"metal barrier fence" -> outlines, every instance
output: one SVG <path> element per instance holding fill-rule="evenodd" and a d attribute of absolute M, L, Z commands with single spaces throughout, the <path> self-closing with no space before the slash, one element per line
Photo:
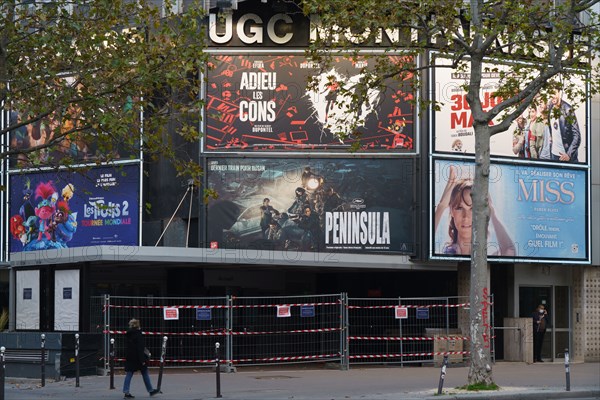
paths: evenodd
<path fill-rule="evenodd" d="M 156 297 L 127 297 L 106 296 L 102 297 L 93 297 L 91 303 L 92 331 L 104 333 L 104 368 L 108 370 L 110 339 L 115 338 L 115 357 L 116 365 L 122 365 L 125 353 L 125 336 L 130 318 L 140 319 L 145 337 L 146 346 L 152 354 L 150 364 L 158 364 L 163 335 L 169 337 L 169 348 L 167 366 L 172 367 L 209 364 L 214 361 L 214 342 L 224 342 L 230 325 L 230 298 L 224 297 L 196 298 Z"/>
<path fill-rule="evenodd" d="M 234 297 L 231 304 L 232 311 L 231 352 L 234 356 L 232 362 L 239 364 L 281 363 L 311 361 L 342 361 L 344 321 L 340 317 L 344 310 L 344 296 L 334 295 L 252 298 L 254 297 Z"/>
<path fill-rule="evenodd" d="M 316 362 L 339 362 L 343 370 L 353 363 L 441 363 L 445 354 L 451 363 L 462 362 L 469 351 L 468 333 L 461 330 L 468 318 L 468 297 L 412 298 L 348 298 L 345 293 L 337 294 L 304 296 L 180 298 L 94 296 L 91 302 L 91 331 L 104 333 L 104 369 L 109 370 L 110 339 L 115 339 L 114 350 L 116 365 L 120 366 L 124 360 L 126 331 L 130 318 L 140 318 L 147 345 L 153 355 L 150 363 L 158 363 L 162 336 L 168 336 L 169 348 L 164 362 L 166 367 L 213 366 L 215 342 L 221 342 L 222 363 L 227 366 Z M 491 308 L 488 315 L 494 315 Z"/>
<path fill-rule="evenodd" d="M 468 354 L 467 338 L 459 328 L 459 313 L 468 313 L 468 298 L 454 297 L 442 297 L 438 298 L 382 298 L 349 299 L 348 307 L 349 313 L 349 320 L 350 363 L 420 363 L 441 362 L 444 355 L 448 355 L 450 362 L 462 362 L 464 354 Z"/>

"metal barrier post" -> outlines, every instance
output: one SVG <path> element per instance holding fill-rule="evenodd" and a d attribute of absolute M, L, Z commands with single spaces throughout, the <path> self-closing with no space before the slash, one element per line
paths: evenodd
<path fill-rule="evenodd" d="M 496 359 L 496 348 L 495 344 L 496 336 L 495 331 L 494 308 L 494 294 L 490 294 L 490 302 L 489 307 L 490 307 L 489 311 L 491 330 L 490 328 L 491 344 L 491 360 L 495 365 Z"/>
<path fill-rule="evenodd" d="M 341 303 L 340 309 L 341 317 L 341 338 L 342 358 L 342 362 L 341 362 L 343 370 L 349 370 L 349 341 L 348 306 L 348 297 L 347 293 L 343 293 L 340 295 Z"/>
<path fill-rule="evenodd" d="M 44 387 L 45 385 L 45 360 L 46 356 L 45 345 L 45 338 L 46 340 L 45 334 L 41 334 L 41 386 Z"/>
<path fill-rule="evenodd" d="M 76 383 L 76 387 L 80 387 L 80 373 L 79 352 L 79 333 L 75 334 L 75 365 Z"/>
<path fill-rule="evenodd" d="M 157 389 L 159 393 L 161 388 L 161 387 L 164 368 L 164 363 L 166 351 L 166 345 L 168 338 L 167 336 L 164 336 L 163 339 L 161 351 L 159 373 L 157 384 Z"/>
<path fill-rule="evenodd" d="M 229 295 L 226 297 L 227 309 L 226 325 L 225 338 L 225 354 L 227 366 L 227 373 L 235 371 L 232 362 L 234 358 L 233 350 L 234 346 L 234 336 L 231 334 L 233 330 L 233 323 L 234 319 L 233 310 L 233 296 Z"/>
<path fill-rule="evenodd" d="M 221 393 L 220 372 L 220 364 L 219 351 L 220 343 L 216 341 L 215 346 L 216 367 L 216 395 L 217 399 L 222 397 Z"/>
<path fill-rule="evenodd" d="M 0 400 L 4 400 L 5 398 L 5 353 L 6 349 L 4 346 L 0 347 L 0 383 Z"/>
<path fill-rule="evenodd" d="M 114 380 L 114 355 L 115 357 L 114 347 L 115 339 L 111 337 L 110 342 L 109 359 L 110 383 L 110 389 L 115 389 Z"/>
<path fill-rule="evenodd" d="M 110 318 L 110 295 L 106 294 L 104 298 L 103 313 L 103 343 L 104 350 L 104 371 L 110 368 L 110 357 L 109 353 L 110 353 Z"/>
<path fill-rule="evenodd" d="M 450 306 L 450 301 L 448 297 L 446 297 L 445 312 L 445 327 L 446 331 L 444 335 L 449 336 L 450 332 L 450 309 L 449 304 Z"/>
<path fill-rule="evenodd" d="M 566 391 L 570 391 L 570 376 L 569 357 L 569 351 L 567 347 L 565 350 L 565 363 L 566 383 Z"/>
<path fill-rule="evenodd" d="M 442 394 L 442 391 L 448 363 L 448 355 L 444 355 L 443 360 L 438 387 L 438 391 L 437 394 L 440 395 Z"/>
<path fill-rule="evenodd" d="M 404 365 L 404 345 L 403 340 L 400 340 L 399 347 L 400 345 L 400 364 L 402 368 Z M 397 319 L 399 330 L 399 334 L 397 335 L 401 338 L 403 337 L 402 324 L 402 319 Z M 398 296 L 398 307 L 402 306 L 402 298 Z M 388 346 L 386 341 L 386 353 L 388 353 Z"/>
<path fill-rule="evenodd" d="M 350 345 L 350 329 L 349 308 L 350 304 L 349 299 L 347 294 L 346 293 L 345 300 L 345 304 L 344 313 L 346 333 L 345 332 L 346 348 L 346 362 L 347 370 L 351 369 L 350 368 L 350 358 L 351 354 Z"/>

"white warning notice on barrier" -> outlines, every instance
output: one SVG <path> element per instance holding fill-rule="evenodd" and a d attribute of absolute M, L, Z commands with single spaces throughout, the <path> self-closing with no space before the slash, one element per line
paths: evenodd
<path fill-rule="evenodd" d="M 408 308 L 406 307 L 395 306 L 395 318 L 398 319 L 407 319 L 408 317 Z"/>
<path fill-rule="evenodd" d="M 277 307 L 277 316 L 278 318 L 291 317 L 291 307 L 288 305 L 280 305 L 278 306 Z"/>
<path fill-rule="evenodd" d="M 179 318 L 179 310 L 178 308 L 168 307 L 170 308 L 167 307 L 163 308 L 164 321 L 165 320 L 178 320 Z"/>

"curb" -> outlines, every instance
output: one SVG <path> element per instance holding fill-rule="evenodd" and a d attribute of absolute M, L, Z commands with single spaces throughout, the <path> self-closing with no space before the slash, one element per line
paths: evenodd
<path fill-rule="evenodd" d="M 501 400 L 508 399 L 512 400 L 519 399 L 538 399 L 542 400 L 549 399 L 565 399 L 588 398 L 595 398 L 600 399 L 600 390 L 556 391 L 558 390 L 548 391 L 539 390 L 534 392 L 519 392 L 519 391 L 499 393 L 488 393 L 484 394 L 480 393 L 450 394 L 443 394 L 439 396 L 430 396 L 425 398 L 425 400 L 438 400 L 442 399 L 463 400 L 487 400 L 494 399 Z"/>

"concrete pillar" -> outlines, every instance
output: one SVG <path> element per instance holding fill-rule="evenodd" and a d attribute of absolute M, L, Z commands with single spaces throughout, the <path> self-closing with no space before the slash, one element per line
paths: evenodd
<path fill-rule="evenodd" d="M 580 338 L 580 343 L 575 342 L 575 333 L 574 336 L 574 345 L 577 354 L 582 353 L 583 361 L 588 362 L 596 362 L 600 361 L 600 267 L 596 266 L 583 266 L 581 276 L 578 281 L 581 285 L 580 298 L 576 299 L 575 292 L 573 297 L 574 299 L 574 332 L 576 327 Z M 577 344 L 581 345 L 581 349 L 577 349 Z M 579 322 L 576 321 L 579 316 Z"/>
<path fill-rule="evenodd" d="M 470 262 L 462 262 L 458 264 L 457 271 L 457 295 L 465 299 L 465 302 L 469 302 L 470 290 Z M 468 309 L 459 308 L 457 317 L 458 319 L 458 328 L 463 336 L 470 336 L 470 329 L 469 320 L 470 318 Z"/>
<path fill-rule="evenodd" d="M 572 288 L 572 322 L 572 349 L 570 349 L 570 355 L 573 361 L 583 361 L 585 357 L 585 338 L 584 309 L 583 303 L 584 297 L 584 266 L 576 266 L 573 271 Z"/>

